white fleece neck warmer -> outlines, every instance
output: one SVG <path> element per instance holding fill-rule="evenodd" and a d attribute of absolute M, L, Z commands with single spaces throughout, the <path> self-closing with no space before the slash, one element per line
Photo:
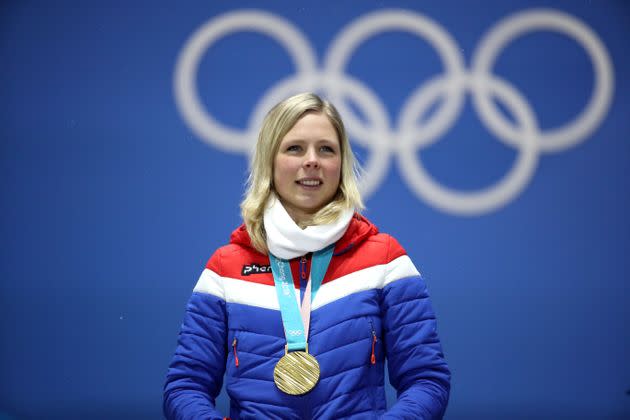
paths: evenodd
<path fill-rule="evenodd" d="M 309 226 L 302 229 L 295 223 L 279 200 L 275 196 L 271 196 L 265 212 L 263 220 L 267 238 L 267 244 L 270 253 L 279 258 L 287 260 L 320 250 L 334 243 L 342 237 L 345 232 L 354 213 L 351 209 L 345 210 L 336 221 L 330 224 Z"/>

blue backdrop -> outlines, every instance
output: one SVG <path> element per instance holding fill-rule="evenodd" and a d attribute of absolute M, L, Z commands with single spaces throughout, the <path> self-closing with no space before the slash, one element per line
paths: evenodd
<path fill-rule="evenodd" d="M 0 418 L 161 418 L 161 390 L 187 300 L 208 257 L 240 222 L 238 207 L 247 170 L 247 155 L 259 121 L 269 105 L 294 91 L 312 89 L 323 93 L 341 108 L 358 155 L 365 166 L 366 217 L 399 239 L 426 277 L 437 313 L 444 350 L 454 375 L 447 419 L 630 418 L 630 294 L 626 285 L 629 266 L 630 72 L 630 7 L 626 1 L 339 1 L 326 4 L 294 0 L 267 2 L 147 2 L 13 1 L 0 5 L 0 221 Z"/>

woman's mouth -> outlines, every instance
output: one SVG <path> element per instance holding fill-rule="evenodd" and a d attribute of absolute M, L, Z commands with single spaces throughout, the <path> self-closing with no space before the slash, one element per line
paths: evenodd
<path fill-rule="evenodd" d="M 299 185 L 312 188 L 313 187 L 317 187 L 322 184 L 322 181 L 318 179 L 302 179 L 295 182 L 299 184 Z"/>

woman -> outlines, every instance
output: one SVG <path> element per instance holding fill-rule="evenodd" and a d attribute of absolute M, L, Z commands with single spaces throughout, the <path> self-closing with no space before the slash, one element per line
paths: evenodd
<path fill-rule="evenodd" d="M 292 419 L 391 418 L 427 419 L 442 418 L 448 401 L 450 374 L 437 336 L 435 318 L 423 280 L 402 247 L 392 237 L 378 232 L 377 228 L 357 212 L 363 207 L 357 186 L 355 161 L 341 118 L 333 106 L 310 92 L 286 99 L 274 107 L 265 118 L 258 139 L 246 195 L 241 205 L 244 224 L 232 234 L 230 244 L 217 250 L 209 260 L 190 298 L 174 358 L 168 371 L 164 394 L 164 412 L 168 419 L 222 419 L 214 404 L 225 374 L 227 391 L 231 400 L 230 418 Z M 398 402 L 386 412 L 384 385 L 384 363 L 387 358 L 390 381 L 398 392 Z"/>

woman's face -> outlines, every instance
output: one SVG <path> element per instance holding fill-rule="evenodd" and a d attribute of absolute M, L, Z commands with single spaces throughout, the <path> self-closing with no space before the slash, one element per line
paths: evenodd
<path fill-rule="evenodd" d="M 315 112 L 308 112 L 302 116 L 280 142 L 279 148 L 274 160 L 274 169 L 273 180 L 275 189 L 288 213 L 297 223 L 311 216 L 331 201 L 334 197 L 339 186 L 341 170 L 341 156 L 340 145 L 336 130 L 327 117 L 323 114 Z"/>

